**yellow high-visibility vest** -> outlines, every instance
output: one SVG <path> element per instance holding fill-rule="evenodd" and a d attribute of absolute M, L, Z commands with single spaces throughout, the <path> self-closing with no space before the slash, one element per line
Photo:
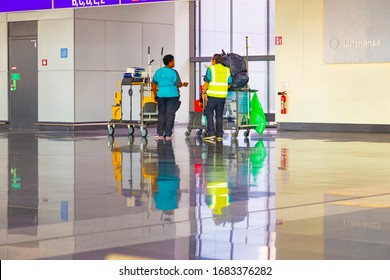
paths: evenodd
<path fill-rule="evenodd" d="M 220 64 L 217 64 L 209 66 L 209 68 L 211 72 L 211 80 L 209 83 L 207 91 L 207 96 L 219 98 L 226 98 L 226 97 L 228 93 L 228 81 L 231 74 L 230 73 L 230 68 L 224 66 Z"/>

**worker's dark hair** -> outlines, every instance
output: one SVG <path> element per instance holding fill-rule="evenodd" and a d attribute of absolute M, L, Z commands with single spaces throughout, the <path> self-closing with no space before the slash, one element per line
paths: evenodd
<path fill-rule="evenodd" d="M 213 59 L 214 60 L 215 60 L 217 64 L 223 64 L 223 56 L 220 54 L 214 54 Z"/>
<path fill-rule="evenodd" d="M 174 57 L 170 54 L 166 55 L 165 55 L 163 59 L 163 61 L 164 65 L 168 65 L 169 63 L 170 62 L 174 60 Z"/>

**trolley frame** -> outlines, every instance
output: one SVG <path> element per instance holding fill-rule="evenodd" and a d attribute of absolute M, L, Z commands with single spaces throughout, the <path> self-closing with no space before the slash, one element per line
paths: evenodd
<path fill-rule="evenodd" d="M 140 128 L 141 135 L 144 139 L 148 134 L 147 126 L 151 124 L 155 124 L 159 121 L 156 119 L 152 119 L 149 117 L 146 121 L 145 117 L 144 106 L 143 102 L 145 95 L 145 87 L 149 87 L 149 78 L 133 78 L 123 77 L 121 84 L 121 91 L 123 96 L 123 86 L 131 86 L 128 93 L 130 96 L 130 109 L 129 107 L 130 113 L 134 104 L 132 102 L 133 98 L 132 86 L 140 86 L 140 120 L 132 120 L 130 117 L 130 120 L 115 120 L 113 119 L 107 123 L 108 133 L 111 136 L 113 136 L 115 132 L 115 125 L 127 125 L 128 133 L 131 137 L 135 131 L 135 126 Z M 121 110 L 122 108 L 122 101 L 121 103 Z"/>

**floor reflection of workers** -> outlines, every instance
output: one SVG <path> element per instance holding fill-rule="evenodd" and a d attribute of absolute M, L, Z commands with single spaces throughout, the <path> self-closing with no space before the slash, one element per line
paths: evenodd
<path fill-rule="evenodd" d="M 178 202 L 180 198 L 179 185 L 180 187 L 180 169 L 176 163 L 173 149 L 171 141 L 159 140 L 157 142 L 158 164 L 158 173 L 156 182 L 156 186 L 154 190 L 154 197 L 156 208 L 162 210 L 164 214 L 168 215 L 172 214 L 174 209 L 178 208 Z"/>
<path fill-rule="evenodd" d="M 207 149 L 207 157 L 205 161 L 204 166 L 206 182 L 206 187 L 207 191 L 206 195 L 205 200 L 207 204 L 212 211 L 214 219 L 218 219 L 218 215 L 219 216 L 223 215 L 226 208 L 230 205 L 231 199 L 229 194 L 228 181 L 228 174 L 224 159 L 223 148 L 222 142 L 220 142 L 215 145 L 208 145 Z"/>

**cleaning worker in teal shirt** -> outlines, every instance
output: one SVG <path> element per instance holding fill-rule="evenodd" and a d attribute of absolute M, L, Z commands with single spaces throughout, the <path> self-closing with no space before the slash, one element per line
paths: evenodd
<path fill-rule="evenodd" d="M 160 140 L 172 140 L 172 136 L 174 125 L 176 111 L 177 111 L 180 105 L 180 101 L 179 88 L 183 86 L 185 87 L 189 86 L 187 82 L 182 82 L 177 71 L 172 68 L 175 66 L 175 61 L 172 55 L 169 54 L 163 57 L 163 62 L 165 66 L 157 70 L 154 75 L 152 83 L 152 88 L 153 96 L 157 99 L 158 107 L 158 121 L 156 138 Z"/>

